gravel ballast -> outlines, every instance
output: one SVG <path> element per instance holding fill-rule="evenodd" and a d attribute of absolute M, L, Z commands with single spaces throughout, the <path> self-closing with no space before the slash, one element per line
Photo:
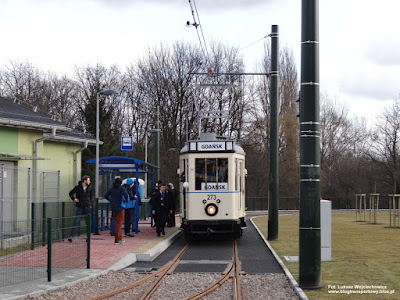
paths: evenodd
<path fill-rule="evenodd" d="M 146 276 L 143 274 L 128 272 L 110 272 L 105 275 L 100 276 L 94 279 L 82 282 L 72 287 L 67 288 L 37 297 L 29 297 L 25 299 L 35 299 L 39 300 L 50 299 L 58 300 L 71 299 L 77 300 L 90 298 L 125 286 Z M 220 279 L 222 275 L 215 273 L 172 273 L 163 280 L 151 299 L 156 300 L 174 300 L 187 299 L 199 293 Z M 241 275 L 242 299 L 299 299 L 291 287 L 289 282 L 284 274 L 266 274 L 248 275 Z M 229 279 L 221 286 L 203 298 L 208 300 L 217 299 L 232 299 L 232 279 Z M 107 299 L 139 299 L 155 279 L 151 279 L 151 281 L 140 285 L 131 290 Z"/>

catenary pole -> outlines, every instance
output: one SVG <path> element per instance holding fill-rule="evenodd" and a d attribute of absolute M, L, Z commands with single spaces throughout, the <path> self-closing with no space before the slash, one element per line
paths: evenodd
<path fill-rule="evenodd" d="M 278 226 L 279 204 L 279 169 L 278 146 L 278 138 L 279 124 L 278 117 L 279 97 L 278 93 L 279 77 L 279 66 L 278 68 L 279 54 L 278 25 L 272 25 L 272 31 L 270 35 L 271 39 L 271 58 L 270 81 L 270 160 L 269 187 L 268 218 L 268 240 L 274 240 L 278 239 Z"/>
<path fill-rule="evenodd" d="M 155 148 L 154 150 L 155 154 L 155 165 L 156 167 L 154 179 L 156 183 L 157 182 L 160 180 L 160 150 L 159 146 L 160 136 L 160 130 L 159 123 L 160 125 L 159 118 L 159 105 L 157 105 L 155 119 L 155 130 L 156 128 L 155 135 L 155 144 L 154 142 Z"/>
<path fill-rule="evenodd" d="M 320 212 L 320 121 L 319 112 L 320 114 L 319 104 L 319 0 L 302 0 L 301 57 L 301 81 L 300 104 L 300 211 L 299 234 L 299 285 L 303 288 L 314 289 L 321 288 L 321 245 Z"/>

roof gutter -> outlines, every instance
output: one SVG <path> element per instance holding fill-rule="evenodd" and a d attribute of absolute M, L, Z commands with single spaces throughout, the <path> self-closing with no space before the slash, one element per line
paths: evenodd
<path fill-rule="evenodd" d="M 71 131 L 72 129 L 66 126 L 60 125 L 48 124 L 38 123 L 36 122 L 12 120 L 7 118 L 0 118 L 0 124 L 7 126 L 17 127 L 24 128 L 42 129 L 47 130 L 51 130 L 55 128 L 60 131 Z"/>
<path fill-rule="evenodd" d="M 75 184 L 77 184 L 79 180 L 78 170 L 78 154 L 80 153 L 88 147 L 88 141 L 85 141 L 84 146 L 81 147 L 81 148 L 74 152 L 75 169 Z"/>
<path fill-rule="evenodd" d="M 82 138 L 67 136 L 61 134 L 63 133 L 60 134 L 53 137 L 50 133 L 50 135 L 44 134 L 44 137 L 48 137 L 49 140 L 57 142 L 65 141 L 71 143 L 79 143 L 79 144 L 88 142 L 88 145 L 96 145 L 96 140 L 94 139 L 86 138 Z M 99 144 L 102 145 L 103 143 L 101 140 Z"/>

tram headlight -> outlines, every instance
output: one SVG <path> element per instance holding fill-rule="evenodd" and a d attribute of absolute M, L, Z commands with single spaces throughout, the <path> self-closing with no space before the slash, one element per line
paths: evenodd
<path fill-rule="evenodd" d="M 218 212 L 218 207 L 213 203 L 208 204 L 205 208 L 205 211 L 208 216 L 213 216 L 217 214 Z"/>

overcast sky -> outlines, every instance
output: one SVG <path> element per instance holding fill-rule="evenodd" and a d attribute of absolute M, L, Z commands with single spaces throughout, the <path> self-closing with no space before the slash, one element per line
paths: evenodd
<path fill-rule="evenodd" d="M 1 30 L 0 67 L 5 66 L 10 60 L 29 61 L 42 71 L 54 71 L 60 74 L 72 74 L 75 66 L 102 64 L 108 66 L 116 64 L 122 68 L 140 58 L 149 47 L 161 43 L 171 43 L 177 40 L 198 43 L 195 27 L 185 27 L 186 21 L 193 21 L 188 0 L 0 0 L 0 26 Z M 400 0 L 320 0 L 320 71 L 321 91 L 348 105 L 351 114 L 372 119 L 400 95 L 400 23 L 399 18 Z M 287 46 L 293 51 L 300 69 L 301 0 L 195 0 L 206 41 L 221 41 L 242 48 L 260 39 L 271 31 L 271 25 L 279 24 L 280 46 Z M 259 42 L 242 50 L 248 72 L 254 71 L 257 63 L 262 57 L 263 43 Z"/>

